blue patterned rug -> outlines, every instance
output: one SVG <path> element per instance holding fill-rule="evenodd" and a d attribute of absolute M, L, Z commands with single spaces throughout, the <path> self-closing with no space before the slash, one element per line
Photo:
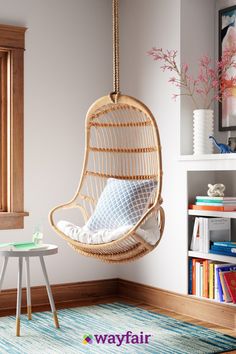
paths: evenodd
<path fill-rule="evenodd" d="M 110 354 L 115 353 L 142 354 L 146 353 L 159 354 L 200 354 L 221 353 L 236 349 L 236 338 L 231 337 L 208 329 L 185 322 L 179 321 L 169 317 L 121 303 L 112 303 L 93 306 L 59 310 L 58 315 L 61 329 L 54 329 L 51 312 L 34 313 L 32 321 L 28 321 L 25 315 L 22 315 L 21 326 L 21 337 L 15 337 L 15 316 L 0 317 L 0 354 L 68 354 L 93 353 Z"/>

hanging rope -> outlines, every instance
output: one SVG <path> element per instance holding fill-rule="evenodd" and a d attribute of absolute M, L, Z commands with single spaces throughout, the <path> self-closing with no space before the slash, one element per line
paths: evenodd
<path fill-rule="evenodd" d="M 120 0 L 113 0 L 113 90 L 116 96 L 119 95 L 120 89 L 119 70 L 119 16 L 118 1 Z"/>

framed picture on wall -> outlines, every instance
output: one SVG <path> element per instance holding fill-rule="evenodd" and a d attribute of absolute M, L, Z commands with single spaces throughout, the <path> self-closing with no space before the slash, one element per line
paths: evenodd
<path fill-rule="evenodd" d="M 236 86 L 233 85 L 230 79 L 232 76 L 236 75 L 236 68 L 229 68 L 227 78 L 225 79 L 223 84 L 229 91 L 228 97 L 224 98 L 223 102 L 219 102 L 219 131 L 225 131 L 236 130 Z M 232 46 L 236 46 L 236 5 L 231 7 L 225 8 L 219 11 L 219 61 L 224 51 L 224 50 Z"/>

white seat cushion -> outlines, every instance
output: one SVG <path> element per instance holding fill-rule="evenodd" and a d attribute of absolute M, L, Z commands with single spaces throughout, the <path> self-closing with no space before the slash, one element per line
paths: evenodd
<path fill-rule="evenodd" d="M 117 228 L 113 230 L 101 229 L 97 231 L 92 231 L 88 229 L 86 225 L 84 227 L 80 227 L 71 223 L 67 221 L 62 220 L 57 223 L 57 228 L 72 239 L 78 241 L 82 243 L 91 244 L 98 244 L 107 243 L 118 239 L 121 237 L 133 227 L 133 225 L 124 225 Z M 152 245 L 153 245 L 159 240 L 160 236 L 160 232 L 158 226 L 158 222 L 156 216 L 152 216 L 135 232 L 147 242 Z"/>

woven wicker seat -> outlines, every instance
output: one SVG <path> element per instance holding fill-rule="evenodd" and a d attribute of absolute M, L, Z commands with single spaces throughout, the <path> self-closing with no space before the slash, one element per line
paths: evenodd
<path fill-rule="evenodd" d="M 55 231 L 62 237 L 77 251 L 87 256 L 91 256 L 109 262 L 119 263 L 136 259 L 143 256 L 156 247 L 160 240 L 153 246 L 149 244 L 136 234 L 136 230 L 154 213 L 159 217 L 160 234 L 162 235 L 164 226 L 164 212 L 160 205 L 162 201 L 161 197 L 162 177 L 161 152 L 159 134 L 155 119 L 149 110 L 144 104 L 129 96 L 120 95 L 117 102 L 113 102 L 110 96 L 105 96 L 94 103 L 88 111 L 86 119 L 86 148 L 82 175 L 77 192 L 70 202 L 53 209 L 50 214 L 50 222 Z M 100 195 L 104 188 L 107 180 L 111 177 L 121 179 L 137 180 L 142 179 L 156 179 L 158 183 L 156 192 L 148 209 L 138 222 L 130 231 L 119 239 L 105 244 L 85 244 L 72 240 L 58 229 L 54 220 L 54 213 L 61 209 L 77 208 L 81 211 L 86 222 L 93 212 Z"/>

